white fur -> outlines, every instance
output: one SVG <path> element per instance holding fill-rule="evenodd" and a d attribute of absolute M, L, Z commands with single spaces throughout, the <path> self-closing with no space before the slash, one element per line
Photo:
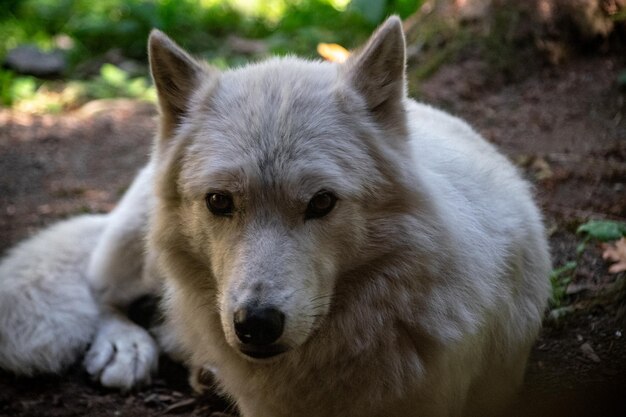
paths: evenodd
<path fill-rule="evenodd" d="M 121 315 L 117 310 L 126 308 L 131 301 L 145 294 L 158 294 L 159 284 L 154 281 L 158 276 L 151 268 L 144 250 L 144 238 L 149 208 L 153 204 L 151 191 L 152 169 L 149 164 L 140 173 L 118 206 L 108 215 L 78 217 L 58 224 L 15 247 L 0 264 L 0 367 L 21 374 L 30 375 L 43 372 L 59 372 L 74 362 L 89 348 L 84 363 L 89 374 L 105 386 L 127 390 L 141 384 L 149 383 L 158 361 L 158 349 L 154 340 L 146 331 Z"/>
<path fill-rule="evenodd" d="M 122 318 L 106 316 L 100 321 L 95 338 L 85 358 L 84 363 L 86 371 L 105 386 L 129 389 L 144 383 L 150 383 L 152 373 L 156 370 L 158 357 L 158 349 L 154 340 L 145 330 Z"/>
<path fill-rule="evenodd" d="M 83 216 L 58 224 L 22 243 L 10 251 L 7 257 L 0 265 L 0 367 L 22 374 L 30 375 L 36 372 L 57 372 L 73 362 L 92 340 L 98 320 L 98 308 L 91 295 L 85 277 L 86 268 L 90 252 L 100 236 L 106 221 L 104 216 Z"/>
<path fill-rule="evenodd" d="M 87 370 L 106 385 L 126 388 L 149 380 L 156 358 L 156 346 L 149 335 L 114 312 L 144 293 L 164 293 L 169 328 L 159 329 L 169 349 L 180 349 L 191 367 L 215 370 L 217 382 L 236 402 L 243 417 L 306 417 L 485 416 L 499 413 L 520 386 L 530 348 L 539 329 L 548 294 L 549 255 L 541 219 L 527 184 L 505 158 L 461 120 L 406 98 L 404 80 L 404 41 L 399 20 L 393 17 L 375 33 L 365 47 L 342 65 L 282 58 L 222 73 L 198 63 L 162 34 L 154 32 L 150 41 L 151 64 L 161 108 L 161 129 L 152 159 L 109 218 L 101 238 L 79 246 L 92 254 L 88 266 L 82 258 L 71 281 L 74 288 L 83 288 L 87 278 L 101 311 L 95 339 L 85 361 Z M 233 327 L 234 312 L 252 303 L 279 308 L 286 318 L 284 331 L 277 342 L 288 351 L 265 361 L 245 356 Z M 0 305 L 0 365 L 20 373 L 46 369 L 45 361 L 18 355 L 31 349 L 33 341 L 16 334 L 19 320 L 35 326 L 26 310 L 6 326 L 11 314 Z M 78 249 L 71 237 L 52 252 L 27 244 L 13 252 L 0 268 L 0 300 L 17 298 L 13 278 L 18 258 L 25 272 L 19 285 L 30 290 L 35 257 L 53 258 Z M 338 195 L 336 207 L 323 218 L 305 218 L 308 201 L 321 189 Z M 45 301 L 65 298 L 71 291 L 35 290 L 37 299 L 22 304 L 57 320 L 61 315 Z M 214 215 L 206 208 L 205 195 L 217 191 L 231 194 L 236 208 L 230 217 Z M 61 233 L 54 229 L 38 237 L 44 245 Z M 80 344 L 96 330 L 93 316 Z M 50 363 L 72 355 L 50 355 Z M 74 352 L 78 348 L 60 347 L 61 352 Z M 84 228 L 72 225 L 73 234 Z"/>

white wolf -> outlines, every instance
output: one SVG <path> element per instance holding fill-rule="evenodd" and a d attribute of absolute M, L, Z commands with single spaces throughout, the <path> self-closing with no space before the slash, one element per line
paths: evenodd
<path fill-rule="evenodd" d="M 548 294 L 549 255 L 542 222 L 527 185 L 509 162 L 462 121 L 405 97 L 405 42 L 399 18 L 392 17 L 378 29 L 365 46 L 342 64 L 279 58 L 222 73 L 195 60 L 158 30 L 151 35 L 149 45 L 151 69 L 159 97 L 160 129 L 151 160 L 111 215 L 78 218 L 56 226 L 13 249 L 0 266 L 0 366 L 21 374 L 60 370 L 90 345 L 85 360 L 86 369 L 105 385 L 127 388 L 149 380 L 159 348 L 152 334 L 127 320 L 120 312 L 142 293 L 163 293 L 167 324 L 158 333 L 167 346 L 180 349 L 190 367 L 214 369 L 219 386 L 233 399 L 244 417 L 377 417 L 497 415 L 521 384 L 529 351 L 539 329 Z"/>

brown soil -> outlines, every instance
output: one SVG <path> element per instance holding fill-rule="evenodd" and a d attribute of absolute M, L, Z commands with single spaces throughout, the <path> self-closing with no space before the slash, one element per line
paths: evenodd
<path fill-rule="evenodd" d="M 626 220 L 626 123 L 623 94 L 615 81 L 625 62 L 617 56 L 590 56 L 574 58 L 558 67 L 545 67 L 516 82 L 503 83 L 481 59 L 467 57 L 446 65 L 419 87 L 421 98 L 465 118 L 520 165 L 534 183 L 549 228 L 555 266 L 573 259 L 580 239 L 574 232 L 577 225 L 592 217 Z M 125 101 L 92 103 L 79 111 L 58 116 L 34 116 L 0 109 L 0 252 L 49 223 L 83 212 L 105 212 L 111 209 L 147 157 L 155 124 L 155 110 L 149 105 Z M 510 414 L 516 416 L 626 416 L 626 291 L 615 291 L 616 282 L 624 282 L 625 275 L 609 275 L 598 246 L 591 244 L 581 257 L 567 301 L 576 311 L 557 321 L 548 319 L 531 357 L 526 383 L 520 400 Z M 214 396 L 199 399 L 191 395 L 182 368 L 165 361 L 153 386 L 125 394 L 106 390 L 91 382 L 78 365 L 63 376 L 20 378 L 0 372 L 0 416 L 108 416 L 205 415 L 226 410 L 228 405 Z"/>

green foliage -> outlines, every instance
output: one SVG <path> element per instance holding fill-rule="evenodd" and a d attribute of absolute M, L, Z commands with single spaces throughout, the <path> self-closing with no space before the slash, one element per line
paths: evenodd
<path fill-rule="evenodd" d="M 373 23 L 380 21 L 385 14 L 386 0 L 353 0 L 351 3 L 351 7 L 355 10 L 359 11 L 365 18 L 367 20 Z"/>
<path fill-rule="evenodd" d="M 185 39 L 193 38 L 192 34 L 215 27 L 223 29 L 231 25 L 238 26 L 238 15 L 228 7 L 217 6 L 204 9 L 197 2 L 189 0 L 161 0 L 157 1 L 139 0 L 100 0 L 96 2 L 89 0 L 22 0 L 14 9 L 14 13 L 4 18 L 0 24 L 2 29 L 18 26 L 22 32 L 17 33 L 13 30 L 12 40 L 31 41 L 38 35 L 45 34 L 50 39 L 59 34 L 66 34 L 76 42 L 74 53 L 81 57 L 97 55 L 113 48 L 120 48 L 126 56 L 134 58 L 143 58 L 145 54 L 145 41 L 150 30 L 155 27 L 167 31 L 174 36 L 180 35 Z"/>
<path fill-rule="evenodd" d="M 576 251 L 577 255 L 581 255 L 584 251 L 589 241 L 592 239 L 604 242 L 619 240 L 622 236 L 626 236 L 626 223 L 607 220 L 591 220 L 581 225 L 577 228 L 576 233 L 583 236 L 583 240 L 577 245 Z"/>
<path fill-rule="evenodd" d="M 626 236 L 626 223 L 607 220 L 591 220 L 577 228 L 576 233 L 584 235 L 587 237 L 595 239 L 604 242 L 619 240 L 622 236 Z"/>
<path fill-rule="evenodd" d="M 0 70 L 0 104 L 7 106 L 13 106 L 27 111 L 44 112 L 58 112 L 69 106 L 73 107 L 86 101 L 94 99 L 103 99 L 123 97 L 156 102 L 156 91 L 146 77 L 132 77 L 125 71 L 111 64 L 104 64 L 101 68 L 98 76 L 86 81 L 72 81 L 65 83 L 43 81 L 29 76 L 16 76 L 12 71 Z"/>
<path fill-rule="evenodd" d="M 364 41 L 369 33 L 375 26 L 365 20 L 361 15 L 354 13 L 337 11 L 330 3 L 320 0 L 315 0 L 306 2 L 293 2 L 280 22 L 273 27 L 270 34 L 266 38 L 272 52 L 280 54 L 293 53 L 304 56 L 316 56 L 316 45 L 320 42 L 329 42 L 341 44 L 349 48 L 357 45 Z"/>
<path fill-rule="evenodd" d="M 351 0 L 349 8 L 359 13 L 369 22 L 373 24 L 377 24 L 383 21 L 388 16 L 392 14 L 397 14 L 404 19 L 417 10 L 424 2 L 424 0 Z"/>
<path fill-rule="evenodd" d="M 611 16 L 611 19 L 616 22 L 622 22 L 626 21 L 626 8 L 620 10 L 616 13 Z"/>
<path fill-rule="evenodd" d="M 26 76 L 16 76 L 13 72 L 5 70 L 0 70 L 0 103 L 5 106 L 9 106 L 20 100 L 31 98 L 35 95 L 38 87 L 36 79 L 34 77 Z"/>
<path fill-rule="evenodd" d="M 253 39 L 261 39 L 267 47 L 266 53 L 281 54 L 293 53 L 316 58 L 316 47 L 319 42 L 339 43 L 349 48 L 355 47 L 365 40 L 373 28 L 387 16 L 394 13 L 405 17 L 416 11 L 425 0 L 120 0 L 3 0 L 0 22 L 0 59 L 11 49 L 25 43 L 32 43 L 45 50 L 61 47 L 66 51 L 71 66 L 65 73 L 68 78 L 66 86 L 70 86 L 80 93 L 64 94 L 55 83 L 50 91 L 47 81 L 18 75 L 8 70 L 0 70 L 0 105 L 12 106 L 30 99 L 34 94 L 51 93 L 43 101 L 69 97 L 88 98 L 124 97 L 147 98 L 153 97 L 147 78 L 133 78 L 119 68 L 109 65 L 101 66 L 109 51 L 116 51 L 114 55 L 122 60 L 131 59 L 146 65 L 146 41 L 151 28 L 161 29 L 187 49 L 221 68 L 240 65 L 258 56 L 241 54 L 231 49 L 227 40 L 230 35 Z M 96 75 L 87 81 L 74 81 Z M 93 74 L 100 67 L 100 74 Z"/>
<path fill-rule="evenodd" d="M 131 78 L 128 73 L 117 67 L 111 64 L 104 64 L 101 68 L 99 77 L 92 81 L 84 85 L 85 91 L 89 98 L 104 99 L 109 98 L 124 97 L 155 101 L 156 95 L 154 88 L 152 88 L 145 77 L 141 77 Z"/>
<path fill-rule="evenodd" d="M 591 220 L 577 227 L 576 233 L 582 236 L 583 238 L 576 248 L 576 260 L 567 262 L 566 264 L 553 270 L 550 275 L 550 281 L 552 286 L 551 307 L 556 309 L 562 306 L 566 293 L 567 287 L 573 278 L 578 264 L 578 260 L 586 248 L 589 241 L 592 240 L 603 242 L 615 241 L 626 235 L 626 223 L 607 220 Z"/>
<path fill-rule="evenodd" d="M 552 291 L 550 302 L 551 308 L 560 308 L 566 295 L 566 291 L 567 287 L 572 280 L 577 266 L 577 261 L 569 261 L 564 265 L 553 270 L 550 274 L 550 280 Z"/>
<path fill-rule="evenodd" d="M 126 57 L 144 60 L 146 48 L 145 42 L 150 29 L 157 28 L 163 30 L 191 50 L 219 50 L 225 36 L 235 33 L 240 36 L 252 38 L 271 38 L 271 44 L 281 51 L 299 51 L 305 47 L 315 49 L 313 45 L 322 40 L 347 43 L 351 46 L 362 38 L 387 15 L 395 12 L 405 16 L 416 9 L 423 0 L 380 0 L 381 10 L 376 17 L 361 15 L 371 9 L 363 4 L 341 10 L 340 5 L 347 2 L 338 0 L 281 0 L 263 1 L 209 0 L 100 0 L 96 2 L 89 0 L 12 0 L 8 11 L 0 16 L 0 55 L 21 43 L 31 42 L 47 48 L 54 46 L 54 37 L 61 34 L 69 36 L 74 42 L 72 53 L 75 62 L 103 53 L 113 48 L 120 49 Z"/>

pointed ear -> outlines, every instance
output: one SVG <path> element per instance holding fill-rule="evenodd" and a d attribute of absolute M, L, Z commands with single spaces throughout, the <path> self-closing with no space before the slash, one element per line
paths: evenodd
<path fill-rule="evenodd" d="M 151 33 L 149 39 L 149 57 L 151 74 L 157 91 L 161 116 L 162 137 L 169 137 L 187 111 L 190 98 L 197 89 L 202 80 L 209 77 L 208 67 L 194 59 L 166 35 L 155 28 Z"/>
<path fill-rule="evenodd" d="M 391 16 L 374 33 L 363 48 L 352 55 L 343 66 L 343 71 L 347 80 L 363 97 L 369 110 L 373 113 L 376 119 L 383 124 L 392 127 L 399 121 L 398 117 L 404 118 L 403 114 L 402 99 L 406 96 L 405 85 L 405 40 L 401 20 L 396 16 Z"/>

